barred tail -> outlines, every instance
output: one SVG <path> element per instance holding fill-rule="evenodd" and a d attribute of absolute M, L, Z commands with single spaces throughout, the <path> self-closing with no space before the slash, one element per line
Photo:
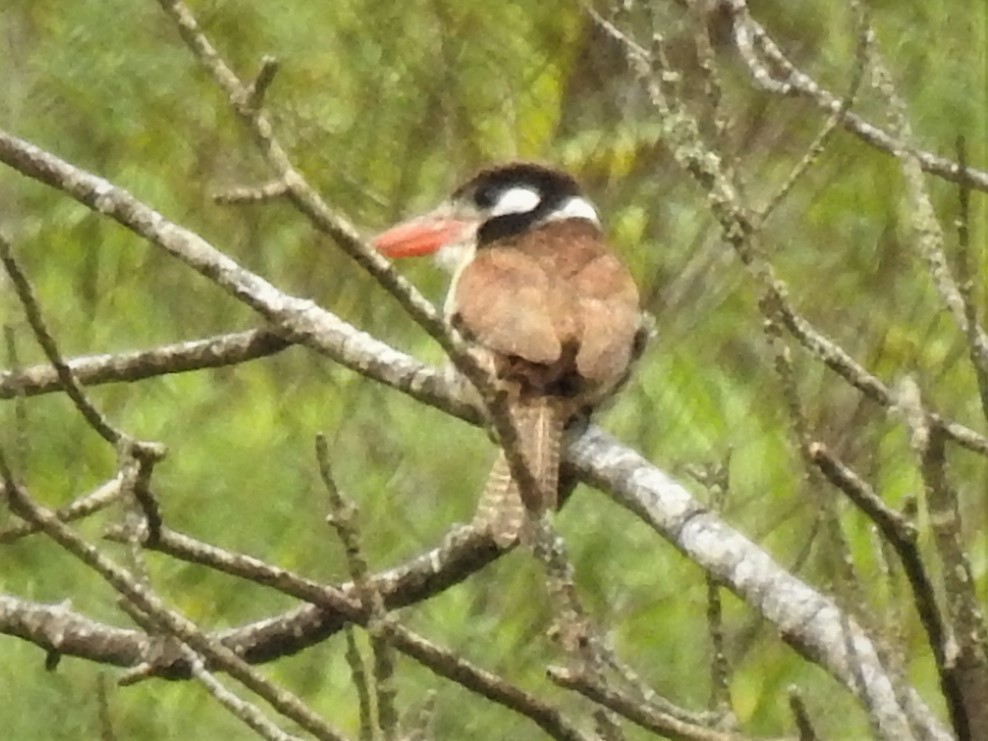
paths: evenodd
<path fill-rule="evenodd" d="M 535 491 L 523 497 L 511 474 L 509 465 L 502 450 L 498 452 L 479 503 L 475 523 L 488 528 L 499 546 L 505 547 L 518 539 L 526 541 L 526 525 L 531 517 L 556 508 L 562 434 L 566 418 L 560 400 L 550 397 L 534 396 L 513 401 L 508 409 L 519 435 L 518 444 L 536 484 Z"/>

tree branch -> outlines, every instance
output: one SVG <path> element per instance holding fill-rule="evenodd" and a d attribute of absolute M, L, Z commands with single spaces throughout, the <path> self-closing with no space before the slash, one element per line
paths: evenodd
<path fill-rule="evenodd" d="M 189 340 L 144 350 L 85 356 L 66 360 L 67 365 L 80 385 L 87 386 L 142 380 L 170 374 L 233 365 L 276 354 L 292 344 L 271 328 L 261 328 L 242 332 L 225 334 L 197 340 Z M 14 398 L 19 394 L 29 397 L 64 390 L 57 372 L 50 364 L 40 364 L 23 369 L 0 371 L 0 400 Z"/>
<path fill-rule="evenodd" d="M 733 19 L 735 43 L 757 86 L 776 95 L 799 95 L 810 100 L 828 114 L 840 110 L 841 100 L 794 65 L 760 23 L 752 18 L 746 0 L 719 0 L 721 6 L 727 8 Z M 988 172 L 971 168 L 963 168 L 957 163 L 924 150 L 915 150 L 915 156 L 923 170 L 949 181 L 965 184 L 971 188 L 988 192 Z M 840 121 L 843 127 L 877 150 L 893 156 L 904 146 L 901 141 L 852 112 L 847 112 Z M 785 75 L 781 80 L 769 74 L 757 55 L 754 45 Z"/>

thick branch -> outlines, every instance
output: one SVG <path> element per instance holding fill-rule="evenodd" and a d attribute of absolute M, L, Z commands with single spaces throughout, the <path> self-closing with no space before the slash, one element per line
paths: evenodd
<path fill-rule="evenodd" d="M 642 517 L 678 547 L 781 628 L 787 640 L 849 687 L 856 686 L 841 631 L 840 613 L 832 603 L 776 565 L 762 550 L 700 508 L 678 483 L 597 431 L 592 431 L 569 451 L 569 461 L 577 463 L 581 473 Z M 84 172 L 33 146 L 0 131 L 0 159 L 24 173 L 68 193 L 81 202 L 113 218 L 187 263 L 276 323 L 290 339 L 311 347 L 348 367 L 385 382 L 418 399 L 466 419 L 480 420 L 476 408 L 461 398 L 450 379 L 358 331 L 311 302 L 288 296 L 261 278 L 245 270 L 194 233 L 173 224 L 126 192 L 102 179 Z M 305 605 L 282 616 L 223 633 L 224 640 L 242 647 L 249 661 L 265 661 L 315 643 L 341 626 L 342 618 Z M 854 627 L 855 658 L 865 663 L 867 683 L 856 690 L 893 724 L 902 723 L 888 677 L 867 637 Z M 944 731 L 917 697 L 912 710 L 935 738 L 947 738 Z M 437 572 L 426 569 L 422 578 L 441 589 L 459 579 L 456 567 Z M 482 565 L 494 557 L 489 541 L 483 550 L 462 552 L 460 562 Z"/>

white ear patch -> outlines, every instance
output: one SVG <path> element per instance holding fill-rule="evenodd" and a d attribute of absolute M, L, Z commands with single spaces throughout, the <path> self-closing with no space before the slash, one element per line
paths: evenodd
<path fill-rule="evenodd" d="M 592 204 L 586 199 L 578 196 L 574 196 L 563 202 L 558 208 L 553 210 L 543 221 L 552 221 L 574 219 L 584 219 L 590 221 L 600 227 L 600 221 L 596 210 Z"/>
<path fill-rule="evenodd" d="M 519 214 L 533 212 L 541 202 L 541 196 L 537 191 L 531 188 L 522 186 L 515 186 L 503 191 L 490 211 L 490 218 L 510 214 Z"/>

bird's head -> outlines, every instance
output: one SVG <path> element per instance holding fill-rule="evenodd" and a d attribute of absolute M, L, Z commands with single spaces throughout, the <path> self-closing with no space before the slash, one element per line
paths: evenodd
<path fill-rule="evenodd" d="M 578 183 L 568 174 L 536 163 L 516 162 L 493 166 L 481 171 L 453 192 L 449 199 L 432 211 L 394 226 L 373 239 L 373 244 L 379 252 L 391 258 L 434 255 L 441 266 L 453 271 L 471 259 L 479 247 L 522 234 L 552 221 L 575 219 L 587 220 L 599 227 L 600 223 L 595 207 L 582 194 Z"/>

